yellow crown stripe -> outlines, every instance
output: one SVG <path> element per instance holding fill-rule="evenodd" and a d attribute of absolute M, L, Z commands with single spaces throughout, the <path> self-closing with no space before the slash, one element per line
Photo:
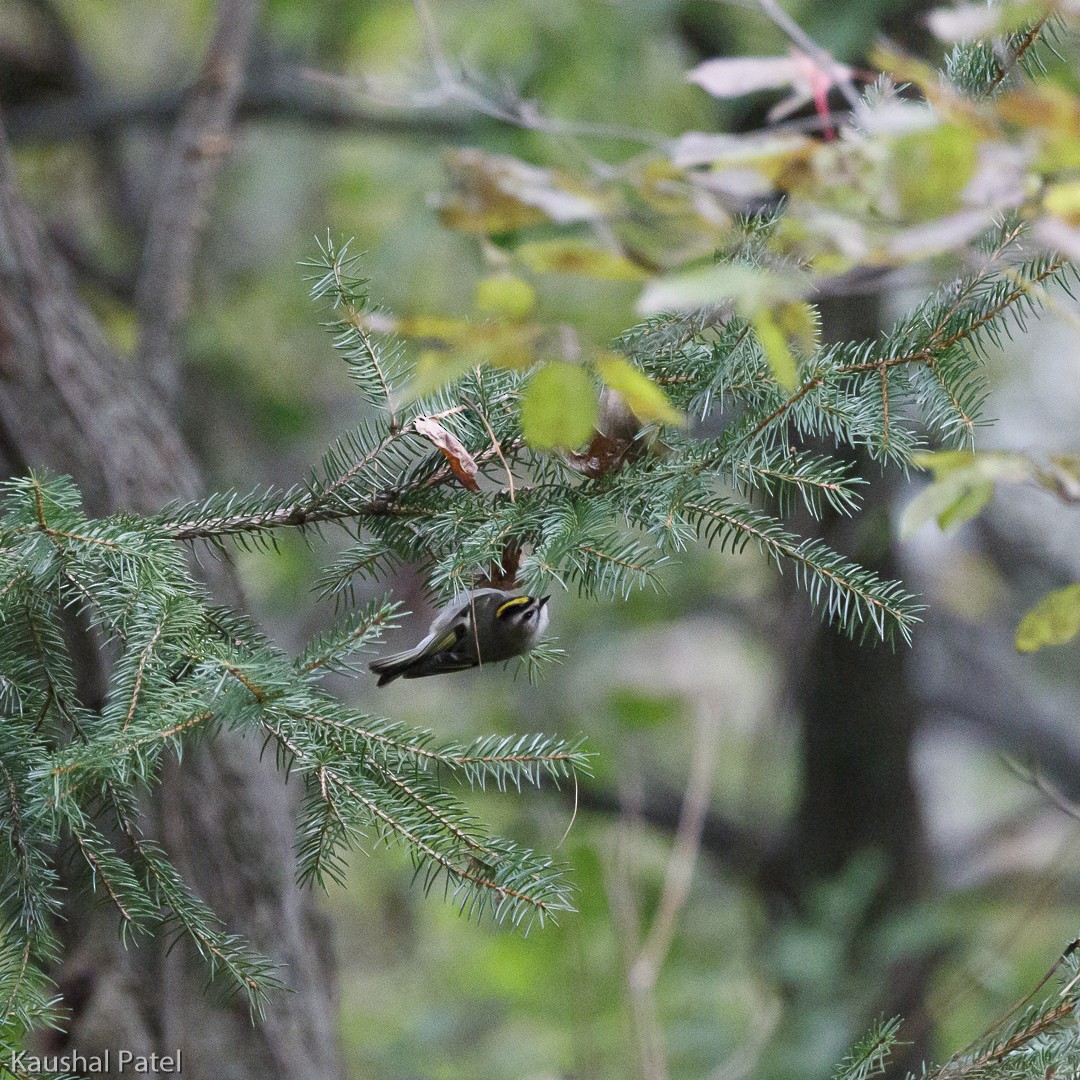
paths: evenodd
<path fill-rule="evenodd" d="M 526 605 L 532 602 L 532 598 L 528 596 L 517 596 L 505 602 L 499 606 L 496 612 L 496 617 L 501 618 L 509 610 L 515 607 Z"/>

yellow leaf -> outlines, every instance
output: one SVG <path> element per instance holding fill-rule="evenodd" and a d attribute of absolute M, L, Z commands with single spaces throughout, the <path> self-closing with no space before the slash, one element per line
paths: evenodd
<path fill-rule="evenodd" d="M 767 309 L 760 309 L 752 315 L 751 321 L 757 337 L 773 374 L 780 386 L 789 391 L 794 391 L 798 386 L 798 371 L 796 361 L 789 347 L 785 333 L 777 322 L 772 312 Z"/>
<path fill-rule="evenodd" d="M 455 380 L 472 368 L 488 363 L 502 368 L 521 369 L 535 363 L 538 343 L 542 336 L 542 329 L 531 324 L 505 320 L 492 320 L 479 325 L 463 320 L 439 320 L 418 319 L 403 321 L 401 330 L 422 347 L 413 377 L 397 397 L 397 404 L 403 404 L 433 392 Z"/>
<path fill-rule="evenodd" d="M 476 363 L 488 362 L 498 367 L 520 369 L 531 366 L 537 359 L 537 347 L 544 334 L 544 328 L 534 324 L 495 319 L 475 327 L 468 348 Z"/>
<path fill-rule="evenodd" d="M 1022 652 L 1033 652 L 1045 646 L 1062 644 L 1070 640 L 1080 632 L 1080 582 L 1048 593 L 1024 616 L 1016 630 L 1015 639 L 1016 648 Z"/>
<path fill-rule="evenodd" d="M 514 255 L 531 270 L 538 273 L 567 273 L 618 281 L 637 281 L 647 278 L 646 272 L 621 254 L 599 248 L 583 240 L 565 238 L 523 244 L 515 249 Z"/>
<path fill-rule="evenodd" d="M 688 202 L 685 186 L 685 177 L 682 171 L 684 164 L 675 162 L 665 157 L 658 157 L 649 161 L 641 171 L 640 178 L 636 193 L 650 208 L 664 215 L 677 215 L 687 210 Z"/>
<path fill-rule="evenodd" d="M 1007 451 L 939 451 L 917 453 L 912 456 L 912 462 L 918 467 L 932 471 L 937 481 L 959 472 L 970 472 L 973 479 L 983 479 L 1011 484 L 1027 482 L 1034 477 L 1035 469 L 1033 461 L 1024 454 Z"/>
<path fill-rule="evenodd" d="M 530 378 L 522 398 L 521 413 L 523 433 L 527 442 L 536 449 L 573 449 L 585 443 L 592 435 L 597 415 L 597 398 L 593 384 L 585 370 L 579 366 L 555 360 L 545 365 Z"/>
<path fill-rule="evenodd" d="M 1080 169 L 1080 141 L 1075 134 L 1069 131 L 1060 131 L 1051 129 L 1042 133 L 1036 155 L 1029 165 L 1031 172 L 1038 176 L 1045 176 Z"/>
<path fill-rule="evenodd" d="M 420 352 L 413 376 L 396 397 L 394 402 L 395 407 L 399 407 L 435 391 L 459 378 L 476 365 L 476 360 L 470 353 L 454 350 L 428 349 Z"/>
<path fill-rule="evenodd" d="M 684 417 L 670 402 L 662 388 L 622 357 L 610 352 L 602 352 L 597 355 L 595 362 L 596 369 L 605 385 L 621 394 L 626 403 L 637 417 L 644 422 L 657 421 L 662 423 L 678 425 L 683 423 Z"/>
<path fill-rule="evenodd" d="M 1080 226 L 1080 180 L 1055 184 L 1048 187 L 1043 198 L 1044 207 L 1051 214 L 1061 219 L 1071 226 L 1075 227 Z"/>
<path fill-rule="evenodd" d="M 562 224 L 591 220 L 602 215 L 605 207 L 599 197 L 574 178 L 554 170 L 539 167 L 506 155 L 488 154 L 476 149 L 462 149 L 449 152 L 446 162 L 453 189 L 440 208 L 441 219 L 448 227 L 469 233 L 492 234 L 514 231 L 543 221 L 552 221 Z"/>
<path fill-rule="evenodd" d="M 805 301 L 780 303 L 775 310 L 776 321 L 788 339 L 797 342 L 809 351 L 813 351 L 819 343 L 820 329 L 820 318 L 817 309 L 811 304 Z"/>
<path fill-rule="evenodd" d="M 1016 125 L 1022 131 L 1028 132 L 1033 128 L 1042 128 L 1075 138 L 1080 132 L 1080 99 L 1066 88 L 1048 83 L 1005 92 L 993 101 L 998 118 Z"/>
<path fill-rule="evenodd" d="M 467 341 L 475 328 L 469 321 L 452 317 L 417 315 L 403 317 L 398 320 L 394 328 L 399 335 L 423 347 L 436 348 L 449 348 Z"/>
<path fill-rule="evenodd" d="M 918 468 L 933 472 L 935 479 L 940 480 L 953 472 L 973 466 L 977 459 L 974 451 L 927 451 L 913 453 L 910 462 Z"/>

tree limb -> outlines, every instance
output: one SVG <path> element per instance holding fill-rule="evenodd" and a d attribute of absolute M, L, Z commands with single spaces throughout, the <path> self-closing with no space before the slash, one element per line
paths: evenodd
<path fill-rule="evenodd" d="M 308 127 L 347 132 L 355 131 L 422 136 L 459 137 L 476 130 L 479 120 L 445 108 L 418 109 L 377 107 L 356 101 L 332 80 L 324 78 L 321 74 L 270 60 L 250 74 L 235 111 L 241 121 L 293 120 Z M 91 91 L 57 100 L 10 105 L 5 112 L 9 138 L 14 145 L 33 145 L 100 136 L 141 127 L 157 129 L 168 127 L 176 120 L 192 90 L 168 90 L 140 97 L 118 97 Z"/>
<path fill-rule="evenodd" d="M 215 31 L 200 73 L 172 134 L 153 202 L 135 300 L 142 326 L 137 361 L 169 404 L 174 400 L 179 384 L 176 334 L 189 306 L 196 249 L 207 204 L 229 143 L 229 139 L 244 80 L 244 73 L 259 8 L 258 0 L 220 0 Z"/>

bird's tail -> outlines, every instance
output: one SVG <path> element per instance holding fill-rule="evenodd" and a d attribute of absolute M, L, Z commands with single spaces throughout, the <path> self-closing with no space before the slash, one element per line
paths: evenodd
<path fill-rule="evenodd" d="M 404 674 L 424 653 L 424 642 L 420 646 L 371 661 L 369 665 L 369 670 L 378 675 L 377 687 L 382 687 Z"/>

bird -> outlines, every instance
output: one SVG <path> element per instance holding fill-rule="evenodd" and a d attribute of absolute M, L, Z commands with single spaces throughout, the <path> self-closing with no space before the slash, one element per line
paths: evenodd
<path fill-rule="evenodd" d="M 428 634 L 413 648 L 371 661 L 368 668 L 379 677 L 376 685 L 381 688 L 399 677 L 410 679 L 470 669 L 486 663 L 494 663 L 527 653 L 535 646 L 547 627 L 549 619 L 547 607 L 550 596 L 534 597 L 492 588 L 480 588 L 469 592 L 448 604 L 431 624 Z"/>

